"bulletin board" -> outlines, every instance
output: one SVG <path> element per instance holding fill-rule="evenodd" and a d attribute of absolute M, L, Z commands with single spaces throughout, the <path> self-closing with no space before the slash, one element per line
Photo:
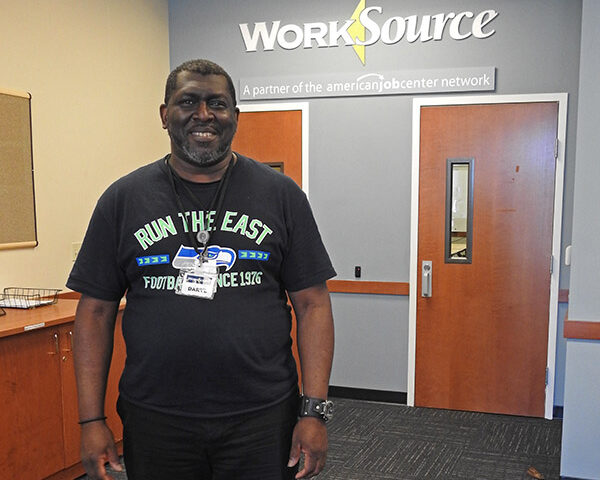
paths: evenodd
<path fill-rule="evenodd" d="M 19 248 L 34 248 L 37 244 L 35 208 L 31 126 L 31 95 L 27 93 L 4 89 L 0 88 L 0 250 Z"/>

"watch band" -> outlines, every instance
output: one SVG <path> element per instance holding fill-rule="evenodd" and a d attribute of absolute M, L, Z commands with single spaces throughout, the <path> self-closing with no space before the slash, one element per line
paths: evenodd
<path fill-rule="evenodd" d="M 300 406 L 298 416 L 301 417 L 312 417 L 317 418 L 325 422 L 329 421 L 333 415 L 333 401 L 318 398 L 310 397 L 302 395 L 300 398 Z"/>

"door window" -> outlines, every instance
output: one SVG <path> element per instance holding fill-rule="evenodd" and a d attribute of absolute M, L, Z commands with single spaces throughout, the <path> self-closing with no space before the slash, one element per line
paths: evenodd
<path fill-rule="evenodd" d="M 473 158 L 448 158 L 447 162 L 446 183 L 446 192 L 445 257 L 446 263 L 471 263 L 472 259 L 473 205 Z"/>

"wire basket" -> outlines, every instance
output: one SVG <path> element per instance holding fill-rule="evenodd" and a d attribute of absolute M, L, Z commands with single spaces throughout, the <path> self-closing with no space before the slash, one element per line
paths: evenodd
<path fill-rule="evenodd" d="M 0 311 L 3 308 L 13 308 L 26 309 L 33 308 L 45 305 L 55 304 L 58 300 L 58 293 L 62 290 L 58 289 L 28 288 L 15 287 L 8 287 L 3 290 L 2 296 L 0 298 Z"/>

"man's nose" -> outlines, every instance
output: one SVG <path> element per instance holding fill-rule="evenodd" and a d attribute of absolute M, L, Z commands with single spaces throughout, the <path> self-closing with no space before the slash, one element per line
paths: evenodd
<path fill-rule="evenodd" d="M 203 101 L 199 103 L 198 107 L 195 112 L 195 116 L 201 121 L 205 121 L 210 120 L 213 116 L 213 114 L 207 103 Z"/>

